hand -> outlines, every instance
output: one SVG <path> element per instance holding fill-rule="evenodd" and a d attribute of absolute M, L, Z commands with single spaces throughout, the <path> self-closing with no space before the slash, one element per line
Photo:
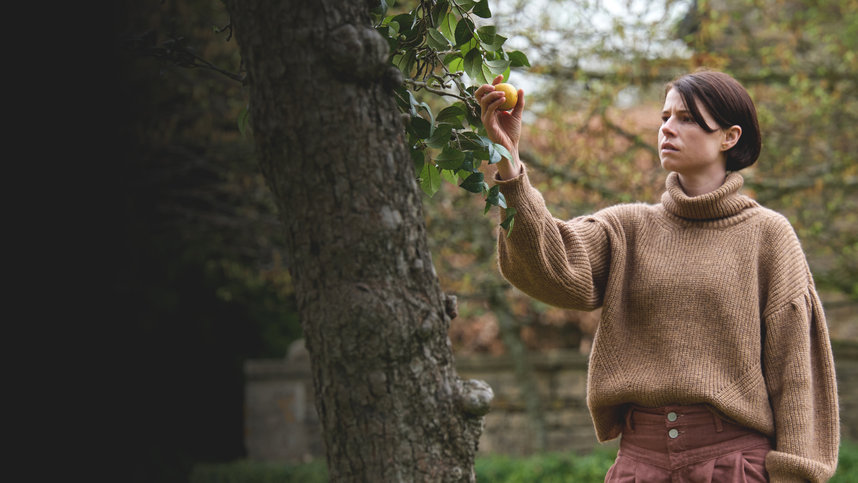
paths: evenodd
<path fill-rule="evenodd" d="M 511 154 L 514 159 L 501 161 L 498 166 L 498 172 L 504 180 L 518 175 L 519 171 L 518 164 L 518 148 L 521 132 L 521 125 L 522 115 L 525 103 L 523 90 L 519 89 L 518 94 L 518 102 L 511 111 L 505 111 L 499 110 L 499 106 L 503 104 L 505 97 L 503 92 L 495 90 L 493 86 L 503 81 L 503 76 L 499 75 L 493 80 L 492 85 L 486 84 L 479 87 L 475 93 L 475 97 L 481 106 L 481 118 L 489 139 L 496 143 L 503 145 Z"/>

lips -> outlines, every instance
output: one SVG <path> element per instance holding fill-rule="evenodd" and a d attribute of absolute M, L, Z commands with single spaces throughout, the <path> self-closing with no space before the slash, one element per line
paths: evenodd
<path fill-rule="evenodd" d="M 669 142 L 665 142 L 661 144 L 661 150 L 664 151 L 679 151 L 679 150 L 676 146 Z"/>

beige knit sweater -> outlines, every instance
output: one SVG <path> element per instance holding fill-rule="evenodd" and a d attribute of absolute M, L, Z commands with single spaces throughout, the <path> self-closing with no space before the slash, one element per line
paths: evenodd
<path fill-rule="evenodd" d="M 800 243 L 786 218 L 739 193 L 744 178 L 732 172 L 718 191 L 689 198 L 680 187 L 676 173 L 669 173 L 661 204 L 622 204 L 564 222 L 553 217 L 522 167 L 522 175 L 510 180 L 496 180 L 509 205 L 518 211 L 512 234 L 497 237 L 500 271 L 509 282 L 532 297 L 555 306 L 581 310 L 604 308 L 590 356 L 587 399 L 598 439 L 603 442 L 620 436 L 626 403 L 655 407 L 672 404 L 707 403 L 734 421 L 770 436 L 776 444 L 765 462 L 772 481 L 825 481 L 833 475 L 837 464 L 839 440 L 838 398 L 831 347 L 823 311 Z"/>

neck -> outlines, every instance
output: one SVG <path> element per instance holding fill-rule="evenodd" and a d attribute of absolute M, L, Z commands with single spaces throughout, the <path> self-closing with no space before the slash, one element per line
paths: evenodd
<path fill-rule="evenodd" d="M 680 181 L 678 172 L 671 172 L 666 179 L 666 190 L 662 196 L 662 205 L 668 213 L 687 220 L 713 220 L 740 219 L 734 215 L 742 213 L 749 213 L 748 208 L 758 206 L 752 199 L 740 194 L 739 191 L 743 185 L 743 177 L 738 173 L 731 173 L 717 189 L 701 195 L 691 196 L 683 188 Z"/>
<path fill-rule="evenodd" d="M 706 172 L 686 173 L 677 173 L 681 187 L 688 196 L 693 197 L 705 194 L 713 191 L 721 187 L 725 180 L 726 176 L 726 169 L 721 168 L 712 170 Z"/>

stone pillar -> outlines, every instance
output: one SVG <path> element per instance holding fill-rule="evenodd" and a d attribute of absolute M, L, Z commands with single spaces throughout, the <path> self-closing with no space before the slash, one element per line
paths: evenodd
<path fill-rule="evenodd" d="M 292 345 L 286 359 L 248 360 L 244 364 L 245 382 L 245 409 L 244 413 L 245 429 L 244 438 L 248 459 L 257 461 L 297 463 L 324 457 L 318 419 L 313 401 L 313 389 L 308 355 L 301 339 Z"/>

